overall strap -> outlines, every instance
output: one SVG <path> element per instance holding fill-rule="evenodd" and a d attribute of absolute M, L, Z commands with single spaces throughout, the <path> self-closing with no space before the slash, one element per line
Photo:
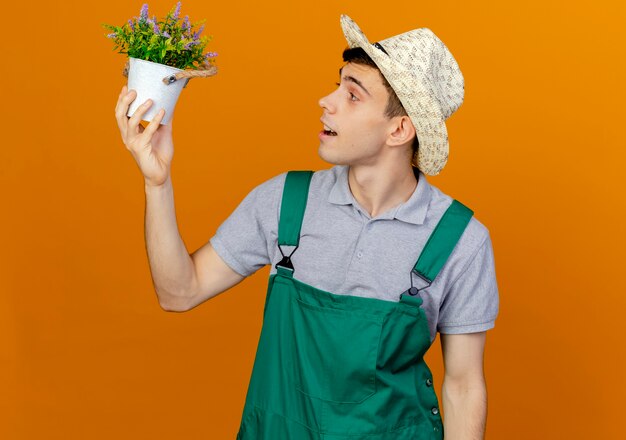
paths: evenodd
<path fill-rule="evenodd" d="M 473 215 L 473 211 L 458 201 L 454 199 L 452 203 L 448 208 L 438 223 L 430 236 L 413 269 L 414 272 L 431 284 L 434 280 L 452 252 L 455 246 Z"/>
<path fill-rule="evenodd" d="M 307 201 L 310 182 L 313 174 L 311 170 L 304 171 L 290 171 L 287 173 L 283 190 L 278 229 L 278 245 L 284 258 L 276 265 L 277 269 L 284 267 L 290 269 L 293 273 L 293 266 L 290 260 L 291 255 L 297 249 L 303 219 Z M 289 256 L 285 256 L 280 246 L 295 246 L 296 247 Z"/>

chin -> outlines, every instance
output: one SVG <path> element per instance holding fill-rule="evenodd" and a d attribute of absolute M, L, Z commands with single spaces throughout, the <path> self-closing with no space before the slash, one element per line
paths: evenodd
<path fill-rule="evenodd" d="M 329 163 L 333 165 L 345 165 L 346 161 L 341 158 L 337 155 L 335 151 L 327 151 L 330 150 L 323 145 L 321 143 L 318 149 L 318 154 L 320 158 L 324 161 Z"/>

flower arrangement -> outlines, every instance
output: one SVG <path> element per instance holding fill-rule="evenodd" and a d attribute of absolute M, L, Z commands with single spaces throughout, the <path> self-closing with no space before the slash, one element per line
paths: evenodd
<path fill-rule="evenodd" d="M 126 54 L 130 57 L 163 64 L 181 69 L 189 68 L 203 70 L 210 68 L 217 54 L 216 52 L 203 53 L 208 42 L 212 40 L 212 36 L 199 37 L 204 28 L 204 20 L 191 24 L 187 15 L 181 21 L 180 17 L 181 2 L 179 1 L 168 13 L 164 20 L 158 22 L 155 16 L 148 18 L 148 4 L 143 4 L 139 16 L 118 27 L 106 24 L 102 24 L 106 29 L 114 31 L 106 36 L 115 42 L 114 50 L 121 48 L 119 53 Z M 198 29 L 194 28 L 198 25 L 202 26 Z"/>

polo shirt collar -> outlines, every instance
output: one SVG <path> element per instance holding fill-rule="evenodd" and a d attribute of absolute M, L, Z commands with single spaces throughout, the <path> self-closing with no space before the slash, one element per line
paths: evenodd
<path fill-rule="evenodd" d="M 414 169 L 419 180 L 416 189 L 407 201 L 389 210 L 376 218 L 379 219 L 395 219 L 414 224 L 423 224 L 426 216 L 431 194 L 431 187 L 423 172 Z M 328 201 L 334 204 L 341 205 L 347 205 L 351 204 L 368 216 L 355 199 L 349 188 L 348 177 L 348 165 L 337 165 L 337 178 L 329 194 Z"/>

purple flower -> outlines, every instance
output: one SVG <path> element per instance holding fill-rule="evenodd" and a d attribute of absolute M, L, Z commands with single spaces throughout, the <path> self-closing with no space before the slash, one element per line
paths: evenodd
<path fill-rule="evenodd" d="M 158 27 L 157 23 L 153 21 L 153 30 L 155 34 L 159 35 L 160 33 L 159 27 Z"/>
<path fill-rule="evenodd" d="M 182 31 L 186 31 L 189 27 L 190 25 L 188 16 L 186 15 L 183 22 L 182 27 Z"/>
<path fill-rule="evenodd" d="M 192 41 L 188 43 L 184 46 L 184 49 L 188 50 L 192 48 L 190 47 L 199 43 L 195 41 Z"/>
<path fill-rule="evenodd" d="M 162 34 L 164 37 L 169 38 L 171 37 L 169 33 L 166 31 L 165 30 Z"/>
<path fill-rule="evenodd" d="M 142 5 L 142 6 L 140 14 L 140 18 L 144 21 L 147 19 L 148 15 L 148 4 L 146 3 Z"/>
<path fill-rule="evenodd" d="M 107 38 L 114 38 L 116 37 L 116 33 L 111 33 L 107 35 Z"/>
<path fill-rule="evenodd" d="M 205 54 L 205 58 L 214 57 L 215 57 L 219 54 L 216 52 L 207 52 L 209 53 Z"/>
<path fill-rule="evenodd" d="M 135 30 L 134 23 L 130 20 L 128 20 L 128 23 L 130 27 L 132 30 L 133 31 Z"/>
<path fill-rule="evenodd" d="M 173 19 L 176 20 L 178 19 L 181 7 L 181 2 L 179 1 L 176 6 L 175 13 L 174 11 Z"/>
<path fill-rule="evenodd" d="M 204 28 L 204 23 L 196 33 L 194 33 L 193 38 L 194 40 L 198 39 L 199 35 L 203 30 Z"/>

